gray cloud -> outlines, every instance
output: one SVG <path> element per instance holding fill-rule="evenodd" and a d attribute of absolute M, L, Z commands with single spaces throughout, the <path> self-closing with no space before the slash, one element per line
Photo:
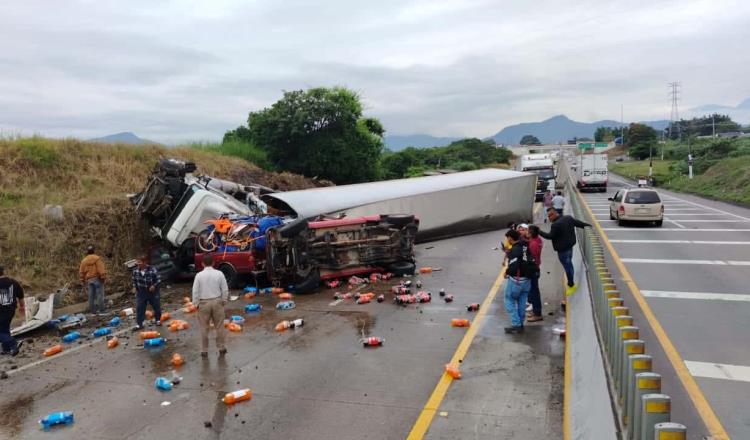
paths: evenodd
<path fill-rule="evenodd" d="M 248 112 L 272 104 L 284 91 L 315 86 L 345 85 L 361 93 L 367 113 L 381 118 L 390 134 L 417 133 L 487 136 L 508 124 L 541 119 L 560 113 L 582 120 L 619 118 L 620 103 L 625 107 L 626 119 L 657 119 L 669 116 L 666 82 L 682 80 L 684 108 L 710 103 L 734 105 L 750 95 L 750 55 L 744 46 L 750 38 L 750 4 L 740 0 L 704 1 L 569 1 L 501 2 L 486 0 L 381 1 L 364 6 L 338 0 L 316 3 L 299 0 L 288 2 L 225 0 L 210 2 L 56 2 L 30 1 L 5 5 L 0 21 L 0 41 L 8 42 L 0 54 L 0 129 L 49 135 L 90 137 L 126 130 L 160 141 L 219 139 L 225 130 L 244 122 Z"/>

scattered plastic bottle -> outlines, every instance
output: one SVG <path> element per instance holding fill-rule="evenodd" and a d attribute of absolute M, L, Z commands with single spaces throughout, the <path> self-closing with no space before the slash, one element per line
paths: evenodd
<path fill-rule="evenodd" d="M 471 312 L 475 312 L 479 310 L 480 308 L 480 304 L 478 303 L 472 303 L 467 306 L 467 311 Z"/>
<path fill-rule="evenodd" d="M 357 304 L 366 304 L 371 302 L 371 297 L 369 296 L 360 296 L 356 301 Z"/>
<path fill-rule="evenodd" d="M 164 312 L 161 314 L 161 318 L 160 320 L 161 322 L 165 322 L 171 319 L 171 316 L 169 312 Z"/>
<path fill-rule="evenodd" d="M 234 322 L 230 322 L 227 327 L 228 330 L 232 332 L 241 332 L 242 330 L 242 326 Z"/>
<path fill-rule="evenodd" d="M 419 269 L 419 271 L 420 273 L 425 274 L 433 272 L 434 269 L 431 267 L 423 267 Z"/>
<path fill-rule="evenodd" d="M 417 300 L 416 296 L 409 294 L 406 294 L 402 295 L 398 295 L 393 299 L 396 303 L 401 305 L 412 304 L 417 302 Z"/>
<path fill-rule="evenodd" d="M 186 329 L 189 328 L 189 324 L 185 321 L 181 320 L 174 320 L 170 323 L 169 328 L 169 330 L 173 332 Z"/>
<path fill-rule="evenodd" d="M 379 303 L 384 302 L 385 298 L 384 294 L 380 294 L 376 299 L 377 302 Z"/>
<path fill-rule="evenodd" d="M 265 288 L 259 290 L 260 293 L 265 295 L 272 294 L 273 292 L 273 288 L 269 287 Z"/>
<path fill-rule="evenodd" d="M 144 331 L 139 333 L 141 339 L 149 339 L 156 338 L 160 336 L 160 333 L 157 331 Z"/>
<path fill-rule="evenodd" d="M 49 414 L 39 421 L 44 430 L 49 430 L 52 426 L 59 425 L 69 425 L 74 423 L 74 413 L 71 411 L 65 411 L 61 412 L 55 412 Z"/>
<path fill-rule="evenodd" d="M 95 330 L 92 334 L 93 337 L 99 337 L 111 334 L 112 333 L 112 329 L 108 327 L 106 327 Z"/>
<path fill-rule="evenodd" d="M 293 295 L 291 293 L 285 292 L 278 295 L 279 300 L 288 301 L 293 299 Z"/>
<path fill-rule="evenodd" d="M 451 325 L 454 327 L 469 327 L 471 322 L 467 319 L 459 319 L 455 318 L 451 320 Z"/>
<path fill-rule="evenodd" d="M 75 331 L 74 331 L 67 334 L 62 338 L 63 342 L 67 343 L 71 343 L 75 341 L 81 337 L 80 333 Z"/>
<path fill-rule="evenodd" d="M 454 298 L 453 295 L 447 295 L 445 296 L 444 297 L 444 301 L 447 303 L 453 302 Z"/>
<path fill-rule="evenodd" d="M 171 363 L 174 367 L 178 367 L 184 364 L 184 360 L 180 354 L 178 353 L 174 353 L 171 359 Z"/>
<path fill-rule="evenodd" d="M 245 306 L 245 313 L 247 313 L 260 312 L 262 309 L 262 305 L 258 304 L 249 304 Z"/>
<path fill-rule="evenodd" d="M 416 287 L 418 288 L 422 288 L 422 282 L 421 280 L 417 280 L 416 283 Z"/>
<path fill-rule="evenodd" d="M 182 309 L 184 313 L 188 314 L 196 312 L 198 309 L 193 303 L 189 303 Z"/>
<path fill-rule="evenodd" d="M 300 318 L 290 322 L 290 326 L 291 328 L 295 328 L 302 327 L 304 324 L 304 320 Z"/>
<path fill-rule="evenodd" d="M 165 338 L 157 337 L 158 338 L 145 339 L 144 342 L 144 347 L 152 347 L 161 346 L 165 344 L 166 343 L 166 339 Z"/>
<path fill-rule="evenodd" d="M 406 280 L 408 281 L 404 281 L 401 283 L 403 287 L 405 287 L 410 288 L 412 285 L 412 281 L 410 280 Z"/>
<path fill-rule="evenodd" d="M 115 336 L 108 340 L 107 343 L 108 348 L 111 349 L 117 347 L 119 344 L 119 339 Z"/>
<path fill-rule="evenodd" d="M 349 299 L 353 297 L 353 295 L 351 292 L 347 293 L 342 293 L 338 292 L 334 295 L 334 299 L 341 300 Z"/>
<path fill-rule="evenodd" d="M 376 337 L 369 337 L 361 339 L 361 343 L 362 343 L 364 347 L 372 347 L 381 346 L 384 344 L 385 340 L 384 338 Z"/>
<path fill-rule="evenodd" d="M 284 289 L 279 287 L 272 287 L 271 289 L 271 293 L 274 294 L 280 294 L 284 292 Z"/>
<path fill-rule="evenodd" d="M 43 352 L 44 356 L 47 357 L 52 356 L 59 353 L 63 351 L 63 345 L 59 344 L 51 347 L 47 349 Z"/>
<path fill-rule="evenodd" d="M 153 311 L 149 310 L 146 310 L 145 313 L 145 318 L 150 320 L 151 318 L 152 320 L 154 316 Z"/>
<path fill-rule="evenodd" d="M 439 291 L 439 295 L 442 297 L 446 295 L 446 292 L 444 288 L 441 288 Z"/>
<path fill-rule="evenodd" d="M 155 388 L 162 391 L 168 391 L 172 390 L 173 386 L 172 382 L 166 378 L 162 377 L 157 377 L 154 384 Z"/>
<path fill-rule="evenodd" d="M 284 301 L 282 302 L 281 302 L 276 305 L 276 309 L 281 310 L 287 310 L 295 308 L 295 303 L 292 301 Z"/>
<path fill-rule="evenodd" d="M 304 323 L 303 319 L 298 319 L 291 321 L 285 320 L 280 322 L 276 325 L 275 330 L 281 332 L 286 330 L 287 329 L 293 328 L 302 327 Z"/>
<path fill-rule="evenodd" d="M 249 300 L 250 300 L 256 297 L 257 293 L 255 292 L 248 292 L 244 294 L 244 299 Z"/>
<path fill-rule="evenodd" d="M 111 327 L 118 327 L 121 321 L 119 317 L 115 317 L 111 319 L 108 324 Z"/>
<path fill-rule="evenodd" d="M 234 404 L 243 401 L 252 399 L 252 393 L 250 389 L 242 389 L 229 393 L 227 393 L 222 400 L 226 405 Z"/>
<path fill-rule="evenodd" d="M 460 371 L 457 366 L 454 365 L 449 363 L 445 365 L 445 371 L 448 375 L 454 379 L 460 379 L 461 375 Z"/>
<path fill-rule="evenodd" d="M 62 322 L 66 321 L 69 317 L 68 313 L 57 318 L 58 320 Z"/>
<path fill-rule="evenodd" d="M 242 316 L 237 315 L 234 315 L 229 319 L 233 322 L 238 324 L 242 324 L 246 321 L 245 320 Z"/>
<path fill-rule="evenodd" d="M 430 302 L 431 300 L 431 293 L 422 291 L 421 291 L 416 294 L 416 298 L 419 303 L 423 303 Z"/>
<path fill-rule="evenodd" d="M 244 288 L 244 292 L 248 293 L 252 293 L 257 294 L 258 290 L 256 287 L 248 286 Z"/>

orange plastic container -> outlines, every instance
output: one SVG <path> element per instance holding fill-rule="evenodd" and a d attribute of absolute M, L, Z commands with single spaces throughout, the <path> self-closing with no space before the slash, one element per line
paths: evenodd
<path fill-rule="evenodd" d="M 178 353 L 174 353 L 171 359 L 171 363 L 174 367 L 178 367 L 184 364 L 184 360 L 180 354 Z"/>
<path fill-rule="evenodd" d="M 249 292 L 244 294 L 244 299 L 249 300 L 255 298 L 256 294 L 255 292 Z"/>
<path fill-rule="evenodd" d="M 181 320 L 172 320 L 169 326 L 169 330 L 173 332 L 186 329 L 189 328 L 189 324 L 185 321 Z"/>
<path fill-rule="evenodd" d="M 286 293 L 286 292 L 278 295 L 279 300 L 285 301 L 287 300 L 291 300 L 293 299 L 293 295 L 290 293 Z"/>
<path fill-rule="evenodd" d="M 364 293 L 359 295 L 359 298 L 367 297 L 368 298 L 371 300 L 375 298 L 375 293 L 373 292 L 367 292 L 369 293 Z"/>
<path fill-rule="evenodd" d="M 446 364 L 445 367 L 445 371 L 448 375 L 454 379 L 459 379 L 461 378 L 461 374 L 457 366 L 456 366 L 452 364 Z"/>
<path fill-rule="evenodd" d="M 280 294 L 284 292 L 284 289 L 279 287 L 273 287 L 271 290 L 272 294 Z"/>
<path fill-rule="evenodd" d="M 282 332 L 289 328 L 290 328 L 291 325 L 289 321 L 285 320 L 283 321 L 282 321 L 276 325 L 275 330 L 279 332 Z"/>
<path fill-rule="evenodd" d="M 471 322 L 467 319 L 455 319 L 455 318 L 451 320 L 451 325 L 454 327 L 469 327 Z"/>
<path fill-rule="evenodd" d="M 47 357 L 52 356 L 59 353 L 63 351 L 63 346 L 59 344 L 54 346 L 53 346 L 45 350 L 43 354 Z"/>
<path fill-rule="evenodd" d="M 233 322 L 228 324 L 227 329 L 232 332 L 241 332 L 242 330 L 242 326 L 236 323 Z"/>
<path fill-rule="evenodd" d="M 152 310 L 146 310 L 145 313 L 145 318 L 148 319 L 152 319 L 154 315 Z"/>
<path fill-rule="evenodd" d="M 227 393 L 222 400 L 227 405 L 236 403 L 241 401 L 250 400 L 252 397 L 252 393 L 250 389 L 244 389 L 236 391 L 229 393 Z"/>
<path fill-rule="evenodd" d="M 182 309 L 184 313 L 193 313 L 197 311 L 198 309 L 195 305 L 191 303 L 187 303 L 185 307 Z"/>
<path fill-rule="evenodd" d="M 149 339 L 156 338 L 160 336 L 160 333 L 157 331 L 144 331 L 139 333 L 141 339 Z"/>
<path fill-rule="evenodd" d="M 432 267 L 423 267 L 419 269 L 419 272 L 423 274 L 428 273 L 434 272 Z"/>
<path fill-rule="evenodd" d="M 170 313 L 168 312 L 163 312 L 161 316 L 161 322 L 165 322 L 169 320 L 171 317 Z"/>
<path fill-rule="evenodd" d="M 119 340 L 116 336 L 114 337 L 113 337 L 107 341 L 107 347 L 110 349 L 117 347 L 119 344 Z"/>

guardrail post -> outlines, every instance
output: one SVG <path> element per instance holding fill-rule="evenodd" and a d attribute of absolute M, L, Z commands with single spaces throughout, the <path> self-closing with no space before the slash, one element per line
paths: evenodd
<path fill-rule="evenodd" d="M 637 340 L 639 337 L 639 328 L 631 325 L 619 327 L 617 336 L 616 347 L 614 351 L 614 359 L 612 365 L 613 375 L 617 389 L 620 391 L 620 396 L 623 394 L 619 387 L 617 383 L 620 376 L 624 355 L 624 342 L 630 340 Z"/>
<path fill-rule="evenodd" d="M 641 438 L 642 417 L 642 396 L 648 394 L 661 393 L 661 374 L 650 372 L 636 374 L 635 379 L 634 399 L 633 400 L 634 405 L 633 410 L 633 421 L 628 430 L 629 439 L 634 440 L 647 440 Z"/>
<path fill-rule="evenodd" d="M 623 303 L 623 298 L 610 298 L 607 302 L 607 308 L 604 315 L 604 340 L 606 344 L 609 344 L 609 336 L 611 335 L 610 324 L 614 320 L 612 310 L 616 307 L 621 307 Z M 609 347 L 604 347 L 608 350 L 609 350 Z"/>
<path fill-rule="evenodd" d="M 617 321 L 617 317 L 622 316 L 629 316 L 629 308 L 624 306 L 620 306 L 612 309 L 611 314 L 612 315 L 611 319 L 610 324 L 609 336 L 607 341 L 609 346 L 608 351 L 609 356 L 610 366 L 614 366 L 614 355 L 616 352 L 616 343 L 618 332 Z"/>
<path fill-rule="evenodd" d="M 640 439 L 647 440 L 654 439 L 655 435 L 655 425 L 659 423 L 671 422 L 671 400 L 669 396 L 664 394 L 646 394 L 642 396 L 642 411 L 641 434 Z"/>
<path fill-rule="evenodd" d="M 615 378 L 617 389 L 620 394 L 619 404 L 621 405 L 623 416 L 625 415 L 625 408 L 628 382 L 627 377 L 629 366 L 629 355 L 645 354 L 645 341 L 638 339 L 623 340 L 623 355 L 619 364 L 618 374 Z"/>
<path fill-rule="evenodd" d="M 611 366 L 612 374 L 615 374 L 616 364 L 616 360 L 615 360 L 617 352 L 619 351 L 621 346 L 620 337 L 620 327 L 633 326 L 633 317 L 627 314 L 615 316 L 614 321 L 614 330 L 611 341 L 612 352 L 611 359 Z"/>
<path fill-rule="evenodd" d="M 655 432 L 654 437 L 655 440 L 687 440 L 687 428 L 682 424 L 670 422 L 664 422 L 662 423 L 657 423 L 654 428 Z"/>
<path fill-rule="evenodd" d="M 624 416 L 623 421 L 628 427 L 629 435 L 632 439 L 632 423 L 634 419 L 634 403 L 636 375 L 640 373 L 651 372 L 652 368 L 652 357 L 649 355 L 641 354 L 639 355 L 632 355 L 628 357 L 628 368 L 626 373 L 627 379 L 625 382 L 627 391 L 625 395 L 624 404 Z"/>

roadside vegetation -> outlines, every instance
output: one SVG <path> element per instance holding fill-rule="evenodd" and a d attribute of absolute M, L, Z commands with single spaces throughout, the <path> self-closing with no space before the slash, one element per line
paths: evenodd
<path fill-rule="evenodd" d="M 294 174 L 268 172 L 243 159 L 221 156 L 213 148 L 167 147 L 155 145 L 139 146 L 80 141 L 75 139 L 53 140 L 33 136 L 32 138 L 0 139 L 0 218 L 0 263 L 29 290 L 30 294 L 50 292 L 70 282 L 74 287 L 78 281 L 77 268 L 87 245 L 94 244 L 105 258 L 112 276 L 110 289 L 123 289 L 127 282 L 124 262 L 144 251 L 150 240 L 147 227 L 134 212 L 125 194 L 141 191 L 150 172 L 160 157 L 178 157 L 195 162 L 201 173 L 245 183 L 255 182 L 281 190 L 307 188 L 321 184 Z M 43 214 L 46 205 L 62 206 L 63 220 L 56 220 Z"/>

